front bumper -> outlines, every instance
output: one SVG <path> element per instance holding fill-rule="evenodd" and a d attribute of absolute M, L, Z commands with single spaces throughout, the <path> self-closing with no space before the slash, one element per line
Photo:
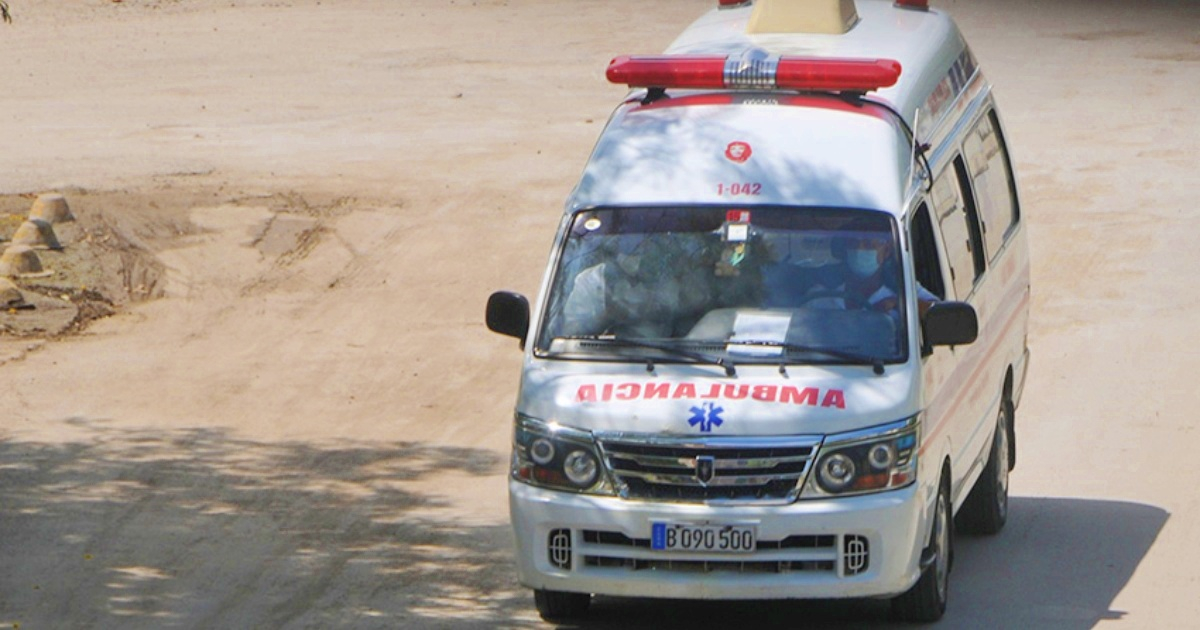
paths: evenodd
<path fill-rule="evenodd" d="M 782 599 L 888 597 L 905 592 L 919 578 L 919 556 L 926 541 L 934 493 L 916 484 L 903 489 L 871 495 L 823 500 L 806 500 L 780 506 L 715 506 L 647 502 L 556 492 L 510 480 L 510 509 L 516 540 L 519 580 L 529 588 L 621 596 L 691 599 Z M 749 554 L 664 552 L 649 548 L 653 521 L 725 524 L 755 524 L 759 549 Z"/>

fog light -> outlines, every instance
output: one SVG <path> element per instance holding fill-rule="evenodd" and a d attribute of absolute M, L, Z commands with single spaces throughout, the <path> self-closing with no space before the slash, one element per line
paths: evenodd
<path fill-rule="evenodd" d="M 575 450 L 567 455 L 563 464 L 564 472 L 570 482 L 580 487 L 588 487 L 595 482 L 598 472 L 598 466 L 595 458 L 583 450 Z"/>

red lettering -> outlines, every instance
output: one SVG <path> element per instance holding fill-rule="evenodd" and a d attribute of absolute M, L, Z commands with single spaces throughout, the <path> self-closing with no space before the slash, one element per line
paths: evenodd
<path fill-rule="evenodd" d="M 805 388 L 801 391 L 796 386 L 786 386 L 781 388 L 780 402 L 786 403 L 791 402 L 795 404 L 806 404 L 810 406 L 817 406 L 818 389 L 814 388 Z"/>
<path fill-rule="evenodd" d="M 640 384 L 634 383 L 625 383 L 617 386 L 616 398 L 620 400 L 630 400 L 638 397 L 641 390 Z"/>
<path fill-rule="evenodd" d="M 672 397 L 675 399 L 692 398 L 696 398 L 696 392 L 694 384 L 683 383 L 678 385 Z"/>
<path fill-rule="evenodd" d="M 751 395 L 754 399 L 766 402 L 775 402 L 777 393 L 777 386 L 771 385 L 758 385 L 753 388 Z"/>
<path fill-rule="evenodd" d="M 844 394 L 842 390 L 830 389 L 826 393 L 821 405 L 823 407 L 835 407 L 841 409 L 845 408 Z"/>
<path fill-rule="evenodd" d="M 654 399 L 710 399 L 725 398 L 731 400 L 740 400 L 748 398 L 764 402 L 776 402 L 800 405 L 817 406 L 820 397 L 820 407 L 845 409 L 845 391 L 838 389 L 828 389 L 821 398 L 819 388 L 810 387 L 800 388 L 796 386 L 713 384 L 699 397 L 696 385 L 689 383 L 674 384 L 661 382 L 643 384 L 635 383 L 605 384 L 599 387 L 595 384 L 580 384 L 576 394 L 576 402 L 582 403 L 617 400 Z"/>
<path fill-rule="evenodd" d="M 623 383 L 617 386 L 617 401 L 630 401 L 637 397 L 642 391 L 642 386 L 635 383 Z"/>
<path fill-rule="evenodd" d="M 724 394 L 725 398 L 733 400 L 744 399 L 749 395 L 749 385 L 744 385 L 736 386 L 732 384 L 726 384 L 724 390 Z"/>
<path fill-rule="evenodd" d="M 663 399 L 669 397 L 670 383 L 649 383 L 644 386 L 643 395 L 645 399 L 652 399 L 656 398 Z"/>

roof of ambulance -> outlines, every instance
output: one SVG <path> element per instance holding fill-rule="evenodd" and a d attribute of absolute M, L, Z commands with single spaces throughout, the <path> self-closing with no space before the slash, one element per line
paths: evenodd
<path fill-rule="evenodd" d="M 909 146 L 898 122 L 877 107 L 855 108 L 834 97 L 778 92 L 687 91 L 667 89 L 669 98 L 645 105 L 632 100 L 619 108 L 603 133 L 577 187 L 567 204 L 567 212 L 604 205 L 723 204 L 765 204 L 868 208 L 901 213 L 910 181 Z M 867 98 L 890 103 L 912 125 L 915 113 L 965 47 L 956 25 L 945 13 L 896 7 L 891 0 L 856 0 L 859 21 L 845 34 L 748 34 L 746 30 L 753 6 L 709 11 L 669 46 L 667 54 L 736 54 L 756 48 L 773 55 L 898 60 L 903 68 L 895 86 L 870 93 Z M 740 162 L 725 155 L 730 143 L 746 143 L 750 158 Z M 731 190 L 741 191 L 746 183 L 753 195 L 730 195 Z"/>
<path fill-rule="evenodd" d="M 747 26 L 754 6 L 749 4 L 735 9 L 711 10 L 686 29 L 666 50 L 667 54 L 736 53 L 751 48 L 760 48 L 771 54 L 837 58 L 886 58 L 900 61 L 903 69 L 897 85 L 872 93 L 876 97 L 891 102 L 909 118 L 928 92 L 928 79 L 940 80 L 941 72 L 936 70 L 923 76 L 919 69 L 936 67 L 935 59 L 944 59 L 947 66 L 965 45 L 956 27 L 948 15 L 934 8 L 923 10 L 895 6 L 892 0 L 857 0 L 855 4 L 860 20 L 846 33 L 841 35 L 773 33 L 769 34 L 747 34 Z"/>

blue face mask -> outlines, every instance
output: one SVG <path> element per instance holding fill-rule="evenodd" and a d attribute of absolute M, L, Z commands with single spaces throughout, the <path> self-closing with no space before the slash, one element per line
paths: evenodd
<path fill-rule="evenodd" d="M 846 263 L 852 273 L 861 278 L 866 278 L 873 275 L 879 270 L 880 266 L 876 250 L 872 249 L 853 249 L 847 251 L 846 258 Z"/>

